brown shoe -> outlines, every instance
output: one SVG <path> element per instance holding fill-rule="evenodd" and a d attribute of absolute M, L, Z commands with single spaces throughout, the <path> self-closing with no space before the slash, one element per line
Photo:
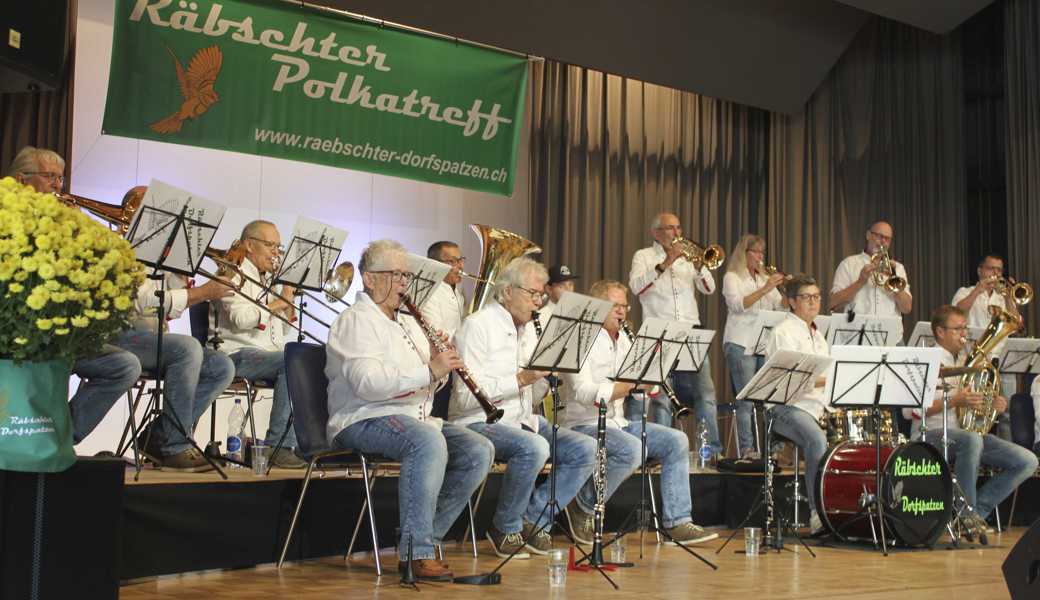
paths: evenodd
<path fill-rule="evenodd" d="M 412 571 L 416 579 L 432 581 L 449 581 L 454 577 L 452 572 L 445 563 L 432 559 L 419 559 L 411 561 Z M 398 566 L 399 572 L 404 573 L 407 567 L 407 561 L 400 561 Z"/>
<path fill-rule="evenodd" d="M 196 473 L 210 471 L 212 467 L 206 459 L 194 448 L 187 448 L 189 449 L 174 455 L 162 457 L 162 470 Z"/>

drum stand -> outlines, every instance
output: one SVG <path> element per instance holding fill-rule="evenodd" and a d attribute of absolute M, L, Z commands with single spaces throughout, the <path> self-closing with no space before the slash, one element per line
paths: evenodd
<path fill-rule="evenodd" d="M 963 491 L 952 468 L 950 468 L 951 479 L 953 484 L 953 514 L 950 521 L 947 525 L 947 529 L 954 547 L 959 547 L 961 535 L 970 543 L 977 537 L 981 545 L 988 545 L 988 540 L 986 532 L 986 524 L 967 500 Z M 942 400 L 943 419 L 942 424 L 942 450 L 944 460 L 949 464 L 948 452 L 949 448 L 948 435 L 948 409 L 949 393 L 953 386 L 944 382 L 942 386 L 943 391 Z M 921 421 L 922 439 L 925 439 L 926 428 L 924 417 Z"/>
<path fill-rule="evenodd" d="M 763 548 L 775 549 L 778 553 L 782 550 L 794 551 L 784 546 L 784 531 L 788 532 L 795 537 L 814 559 L 815 554 L 784 514 L 776 515 L 773 478 L 774 472 L 774 462 L 768 449 L 771 444 L 772 432 L 772 420 L 767 413 L 765 420 L 766 431 L 764 438 L 766 452 L 763 456 L 764 463 L 763 482 L 756 500 L 745 517 L 716 552 L 717 555 L 730 543 L 737 533 L 742 530 L 756 512 L 761 508 L 765 507 L 765 514 Z M 764 402 L 760 400 L 754 400 L 756 416 L 763 407 Z M 799 501 L 796 494 L 795 502 Z"/>

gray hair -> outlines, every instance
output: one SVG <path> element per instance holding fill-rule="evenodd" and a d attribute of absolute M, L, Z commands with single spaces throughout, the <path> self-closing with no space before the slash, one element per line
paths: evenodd
<path fill-rule="evenodd" d="M 57 163 L 63 171 L 65 167 L 65 162 L 63 158 L 55 152 L 50 150 L 37 148 L 30 146 L 25 146 L 16 155 L 9 168 L 7 175 L 13 177 L 23 173 L 34 172 L 38 170 L 43 162 L 53 161 Z"/>
<path fill-rule="evenodd" d="M 250 222 L 245 225 L 241 233 L 240 240 L 244 241 L 250 238 L 253 238 L 259 235 L 261 228 L 268 226 L 276 228 L 276 226 L 273 222 L 258 219 Z"/>
<path fill-rule="evenodd" d="M 511 261 L 499 274 L 494 284 L 495 288 L 495 300 L 503 301 L 504 291 L 508 288 L 520 288 L 524 286 L 524 282 L 528 275 L 533 274 L 543 279 L 542 285 L 536 287 L 540 290 L 548 280 L 548 272 L 544 265 L 532 259 L 525 257 L 520 257 Z"/>
<path fill-rule="evenodd" d="M 661 217 L 666 215 L 679 217 L 674 213 L 664 211 L 656 214 L 653 218 L 650 223 L 650 229 L 658 229 L 661 225 Z"/>
<path fill-rule="evenodd" d="M 400 257 L 407 261 L 407 252 L 402 244 L 394 240 L 387 239 L 373 241 L 366 247 L 361 256 L 359 267 L 360 272 L 364 273 L 383 269 L 390 260 L 395 257 Z"/>

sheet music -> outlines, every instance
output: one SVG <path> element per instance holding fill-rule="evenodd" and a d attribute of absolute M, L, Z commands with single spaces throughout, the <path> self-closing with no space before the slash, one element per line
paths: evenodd
<path fill-rule="evenodd" d="M 745 346 L 744 355 L 764 356 L 769 343 L 773 336 L 772 333 L 774 327 L 784 320 L 789 312 L 783 311 L 763 310 L 759 310 L 756 315 L 756 319 L 752 327 L 752 338 L 750 343 Z"/>
<path fill-rule="evenodd" d="M 683 349 L 685 340 L 695 331 L 693 323 L 655 318 L 646 318 L 636 335 L 628 354 L 624 357 L 615 377 L 615 381 L 655 383 L 659 384 L 664 382 Z"/>
<path fill-rule="evenodd" d="M 312 219 L 300 216 L 293 229 L 293 234 L 274 281 L 302 289 L 321 291 L 326 275 L 332 268 L 338 258 L 348 233 L 344 230 L 333 227 Z"/>
<path fill-rule="evenodd" d="M 565 292 L 544 327 L 543 334 L 538 341 L 527 368 L 538 370 L 577 373 L 588 355 L 599 331 L 614 305 L 609 301 L 571 292 Z"/>
<path fill-rule="evenodd" d="M 153 178 L 149 184 L 141 205 L 131 222 L 127 237 L 139 261 L 147 265 L 190 276 L 196 272 L 226 211 L 225 207 L 199 196 Z"/>
<path fill-rule="evenodd" d="M 999 354 L 1001 373 L 1015 374 L 1040 373 L 1040 339 L 1034 338 L 1018 338 L 1012 337 L 1006 339 L 1003 348 Z"/>
<path fill-rule="evenodd" d="M 414 274 L 406 292 L 420 311 L 421 311 L 437 286 L 446 276 L 451 269 L 450 265 L 418 255 L 409 253 L 408 258 L 408 270 Z"/>
<path fill-rule="evenodd" d="M 680 349 L 678 362 L 673 369 L 678 372 L 695 372 L 700 370 L 716 333 L 714 330 L 698 329 L 690 323 L 690 332 Z"/>
<path fill-rule="evenodd" d="M 937 384 L 942 352 L 941 348 L 842 346 L 831 346 L 831 355 L 835 363 L 827 376 L 825 395 L 834 406 L 873 406 L 878 384 L 882 387 L 880 401 L 881 406 L 918 407 L 931 404 Z M 883 357 L 885 364 L 880 366 Z"/>
<path fill-rule="evenodd" d="M 894 346 L 902 342 L 902 317 L 882 317 L 866 314 L 857 314 L 852 322 L 848 321 L 846 313 L 832 314 L 827 340 L 830 345 Z"/>
<path fill-rule="evenodd" d="M 790 350 L 778 350 L 737 394 L 737 400 L 758 401 L 775 404 L 784 404 L 811 391 L 817 378 L 825 372 L 832 362 L 830 357 Z"/>

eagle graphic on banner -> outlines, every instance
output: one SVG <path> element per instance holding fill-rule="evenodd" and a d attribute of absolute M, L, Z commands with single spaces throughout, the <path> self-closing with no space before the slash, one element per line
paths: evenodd
<path fill-rule="evenodd" d="M 179 132 L 185 120 L 197 118 L 203 114 L 220 99 L 214 88 L 214 86 L 222 65 L 223 55 L 218 46 L 212 46 L 200 50 L 191 58 L 186 71 L 172 50 L 166 47 L 173 60 L 180 89 L 183 100 L 179 109 L 172 114 L 150 125 L 151 130 L 161 134 L 170 134 Z"/>

